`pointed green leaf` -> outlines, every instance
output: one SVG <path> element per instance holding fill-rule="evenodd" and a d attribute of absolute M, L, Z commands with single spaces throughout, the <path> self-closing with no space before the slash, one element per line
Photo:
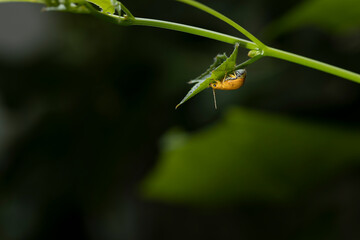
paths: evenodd
<path fill-rule="evenodd" d="M 205 89 L 209 87 L 210 83 L 216 80 L 222 79 L 226 74 L 234 70 L 236 65 L 236 59 L 237 57 L 239 44 L 235 44 L 235 49 L 228 59 L 225 54 L 221 55 L 217 55 L 214 60 L 214 63 L 202 74 L 196 79 L 189 82 L 190 83 L 196 83 L 191 89 L 188 93 L 176 107 L 176 109 L 181 105 L 194 96 Z"/>
<path fill-rule="evenodd" d="M 198 81 L 191 89 L 178 105 L 174 108 L 176 109 L 185 102 L 200 92 L 209 87 L 209 83 L 208 79 L 209 80 L 211 75 L 207 75 L 205 76 L 207 77 L 202 80 L 196 80 Z M 196 81 L 195 79 L 194 81 Z"/>
<path fill-rule="evenodd" d="M 212 72 L 211 79 L 212 81 L 221 79 L 228 73 L 234 70 L 236 66 L 236 62 L 238 51 L 239 44 L 235 44 L 235 48 L 233 52 L 227 60 L 225 61 L 218 67 Z M 211 83 L 210 81 L 209 83 Z"/>

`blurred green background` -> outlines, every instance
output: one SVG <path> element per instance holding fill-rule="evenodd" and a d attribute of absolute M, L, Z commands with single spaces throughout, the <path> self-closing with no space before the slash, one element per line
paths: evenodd
<path fill-rule="evenodd" d="M 263 59 L 248 67 L 245 86 L 236 91 L 217 92 L 219 110 L 214 110 L 211 90 L 202 92 L 175 111 L 174 107 L 191 88 L 186 82 L 201 74 L 212 62 L 213 57 L 219 53 L 232 51 L 234 46 L 187 34 L 146 27 L 119 27 L 90 16 L 53 12 L 42 12 L 39 4 L 0 4 L 0 240 L 37 239 L 119 239 L 144 240 L 151 239 L 360 239 L 360 86 L 353 82 L 297 65 L 274 59 Z M 271 46 L 316 59 L 360 73 L 360 2 L 356 0 L 271 1 L 259 0 L 223 1 L 202 2 L 231 18 Z M 239 36 L 237 32 L 222 22 L 196 9 L 174 1 L 139 1 L 123 2 L 135 16 L 175 21 Z M 247 51 L 240 48 L 238 62 L 245 60 Z"/>

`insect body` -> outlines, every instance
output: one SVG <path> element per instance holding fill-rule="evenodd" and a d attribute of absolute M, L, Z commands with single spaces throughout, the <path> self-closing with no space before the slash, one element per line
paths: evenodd
<path fill-rule="evenodd" d="M 246 76 L 246 70 L 244 69 L 238 69 L 240 70 L 236 70 L 234 73 L 227 75 L 229 76 L 225 75 L 223 80 L 217 80 L 214 82 L 210 84 L 210 86 L 213 90 L 214 101 L 215 109 L 217 109 L 215 90 L 215 89 L 222 90 L 235 90 L 243 86 Z"/>
<path fill-rule="evenodd" d="M 239 88 L 242 86 L 243 86 L 246 76 L 246 70 L 244 69 L 238 69 L 240 70 L 236 70 L 234 73 L 227 75 L 229 76 L 225 76 L 223 80 L 217 80 L 213 83 L 210 84 L 210 87 L 214 89 L 223 90 L 234 90 Z"/>

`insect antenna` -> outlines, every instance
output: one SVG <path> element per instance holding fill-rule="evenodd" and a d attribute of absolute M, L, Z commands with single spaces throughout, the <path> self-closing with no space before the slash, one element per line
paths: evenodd
<path fill-rule="evenodd" d="M 213 90 L 214 102 L 214 106 L 217 111 L 217 107 L 216 98 L 215 89 L 211 89 Z"/>

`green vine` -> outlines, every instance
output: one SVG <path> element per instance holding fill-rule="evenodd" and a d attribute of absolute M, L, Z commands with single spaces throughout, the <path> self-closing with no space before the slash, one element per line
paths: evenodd
<path fill-rule="evenodd" d="M 0 0 L 0 2 L 26 2 L 39 3 L 47 5 L 46 10 L 50 10 L 65 11 L 77 13 L 89 13 L 106 21 L 123 26 L 146 26 L 166 29 L 188 33 L 216 40 L 231 44 L 239 44 L 239 46 L 253 51 L 249 52 L 249 57 L 256 56 L 256 60 L 266 56 L 280 59 L 295 63 L 335 75 L 354 82 L 360 83 L 360 75 L 356 73 L 334 66 L 315 60 L 292 53 L 267 46 L 246 30 L 227 17 L 212 9 L 198 2 L 191 0 L 178 0 L 208 13 L 218 18 L 232 26 L 251 40 L 249 41 L 225 34 L 197 27 L 171 22 L 152 19 L 134 17 L 128 9 L 123 4 L 113 0 L 68 0 L 62 1 L 56 0 L 52 1 L 48 0 Z M 97 5 L 101 10 L 95 8 L 93 4 Z M 253 62 L 255 61 L 250 61 L 247 65 Z"/>
<path fill-rule="evenodd" d="M 246 48 L 250 50 L 257 50 L 259 57 L 256 58 L 258 59 L 265 56 L 272 57 L 295 63 L 332 74 L 354 82 L 360 83 L 360 75 L 356 73 L 328 64 L 309 58 L 292 53 L 267 46 L 243 28 L 228 18 L 212 9 L 198 2 L 191 0 L 178 0 L 181 2 L 191 5 L 204 11 L 224 21 L 232 26 L 253 41 L 244 40 L 244 39 L 221 33 L 209 30 L 188 25 L 165 21 L 152 19 L 134 17 L 130 19 L 120 15 L 106 14 L 100 12 L 89 6 L 91 14 L 118 25 L 127 26 L 146 26 L 166 29 L 188 33 L 232 44 L 238 43 L 240 47 Z"/>

